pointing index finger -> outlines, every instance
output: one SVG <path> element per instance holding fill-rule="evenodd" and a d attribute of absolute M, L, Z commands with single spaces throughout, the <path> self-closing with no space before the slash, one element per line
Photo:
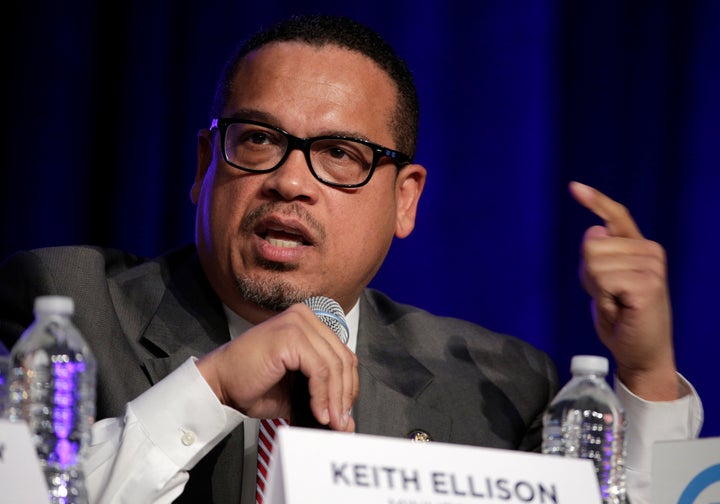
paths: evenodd
<path fill-rule="evenodd" d="M 576 181 L 572 181 L 569 185 L 570 192 L 577 202 L 587 208 L 603 220 L 611 236 L 631 238 L 644 238 L 626 207 L 594 188 Z"/>

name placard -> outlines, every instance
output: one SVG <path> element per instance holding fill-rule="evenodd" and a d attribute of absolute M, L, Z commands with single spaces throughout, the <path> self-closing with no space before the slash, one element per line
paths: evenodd
<path fill-rule="evenodd" d="M 433 442 L 419 443 L 401 439 L 285 426 L 278 431 L 271 464 L 266 499 L 266 504 L 485 504 L 489 503 L 558 504 L 600 504 L 600 493 L 591 461 L 531 453 Z"/>
<path fill-rule="evenodd" d="M 29 428 L 25 422 L 11 422 L 0 418 L 0 501 L 4 504 L 47 504 L 49 499 L 46 483 L 32 441 Z"/>
<path fill-rule="evenodd" d="M 652 504 L 720 504 L 720 437 L 678 441 L 665 441 L 655 443 L 653 447 L 651 481 Z"/>

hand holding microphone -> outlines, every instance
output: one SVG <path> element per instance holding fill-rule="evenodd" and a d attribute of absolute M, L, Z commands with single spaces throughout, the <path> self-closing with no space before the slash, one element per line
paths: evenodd
<path fill-rule="evenodd" d="M 252 418 L 285 418 L 291 420 L 291 424 L 317 427 L 328 425 L 335 430 L 353 432 L 355 426 L 349 412 L 358 394 L 359 386 L 356 355 L 345 345 L 348 334 L 343 312 L 339 305 L 328 298 L 309 298 L 305 303 L 294 305 L 251 328 L 199 359 L 196 363 L 198 369 L 221 403 L 231 407 Z M 294 395 L 304 396 L 304 400 Z"/>
<path fill-rule="evenodd" d="M 329 425 L 322 425 L 315 417 L 310 406 L 310 395 L 308 387 L 308 378 L 300 371 L 293 373 L 291 389 L 291 403 L 292 411 L 289 425 L 304 427 L 330 429 Z M 349 330 L 344 317 L 344 312 L 337 302 L 327 297 L 321 296 L 317 296 L 306 299 L 303 303 L 312 309 L 313 313 L 334 332 L 343 344 L 347 344 L 349 337 Z"/>

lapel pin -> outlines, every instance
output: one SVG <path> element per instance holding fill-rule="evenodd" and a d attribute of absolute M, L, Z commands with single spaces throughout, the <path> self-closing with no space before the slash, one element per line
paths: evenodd
<path fill-rule="evenodd" d="M 410 432 L 406 437 L 413 442 L 428 442 L 433 441 L 428 433 L 424 431 L 419 429 L 415 429 Z"/>

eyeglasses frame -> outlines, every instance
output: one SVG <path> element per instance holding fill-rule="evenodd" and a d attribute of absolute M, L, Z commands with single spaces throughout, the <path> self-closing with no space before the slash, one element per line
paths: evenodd
<path fill-rule="evenodd" d="M 412 163 L 412 158 L 404 153 L 385 147 L 367 140 L 348 136 L 334 135 L 327 135 L 305 138 L 298 137 L 278 127 L 257 120 L 234 118 L 212 118 L 210 130 L 217 129 L 220 134 L 222 155 L 226 163 L 236 168 L 249 173 L 269 173 L 279 168 L 287 159 L 292 150 L 300 150 L 304 154 L 308 167 L 315 178 L 322 183 L 333 187 L 349 189 L 361 187 L 369 182 L 380 160 L 384 157 L 389 157 L 399 170 L 404 166 Z M 349 140 L 363 144 L 371 148 L 373 152 L 373 157 L 368 174 L 363 182 L 352 184 L 344 184 L 327 181 L 319 177 L 312 165 L 310 158 L 310 144 L 320 140 L 332 140 Z M 285 153 L 277 164 L 271 168 L 260 170 L 251 169 L 235 164 L 228 159 L 225 147 L 226 133 L 229 125 L 242 123 L 255 125 L 278 132 L 287 138 L 288 144 Z"/>

